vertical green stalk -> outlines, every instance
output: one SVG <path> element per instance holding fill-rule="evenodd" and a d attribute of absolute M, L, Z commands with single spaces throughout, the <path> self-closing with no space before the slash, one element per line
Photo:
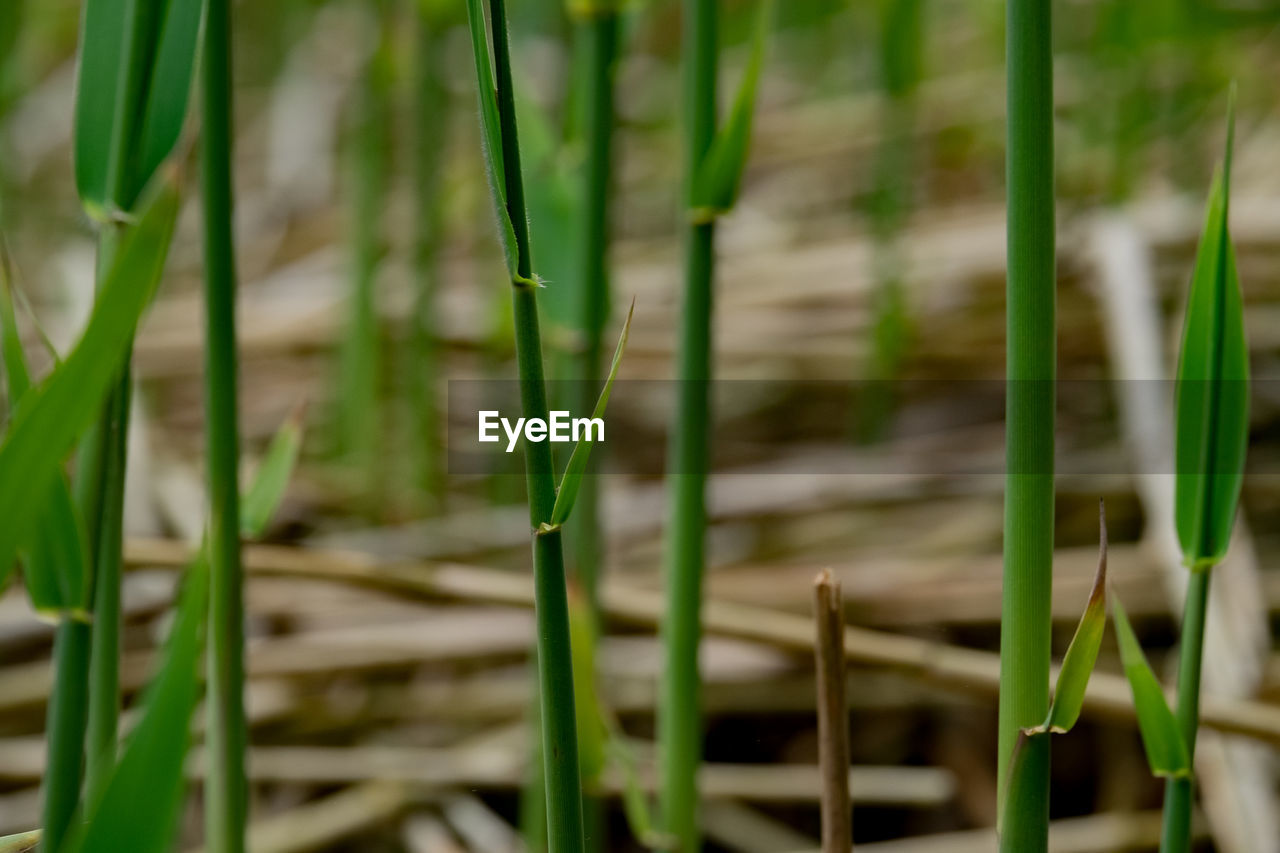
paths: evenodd
<path fill-rule="evenodd" d="M 236 271 L 233 233 L 231 17 L 231 0 L 208 0 L 201 71 L 202 109 L 201 181 L 205 246 L 207 463 L 210 489 L 209 551 L 210 575 L 208 666 L 208 775 L 205 786 L 205 843 L 210 853 L 242 853 L 245 848 L 245 828 L 248 794 L 245 765 L 247 739 L 243 692 L 244 672 L 243 578 L 240 558 L 238 466 L 237 370 L 235 316 Z"/>
<path fill-rule="evenodd" d="M 584 57 L 582 72 L 583 131 L 586 148 L 580 228 L 577 241 L 578 327 L 582 335 L 575 380 L 574 412 L 591 412 L 604 367 L 603 335 L 610 307 L 608 251 L 610 229 L 609 210 L 613 148 L 615 80 L 620 21 L 613 2 L 600 2 L 581 11 L 575 25 L 575 38 L 581 41 Z M 578 512 L 570 526 L 577 576 L 593 613 L 598 610 L 598 586 L 602 553 L 598 479 L 593 476 L 585 477 L 575 507 Z"/>
<path fill-rule="evenodd" d="M 116 761 L 120 707 L 119 664 L 121 641 L 121 573 L 123 534 L 123 511 L 130 403 L 131 365 L 127 357 L 119 379 L 104 405 L 102 418 L 87 438 L 79 475 L 84 482 L 77 486 L 80 512 L 86 523 L 88 552 L 92 561 L 93 615 L 88 673 L 88 710 L 85 739 L 85 796 L 90 802 L 99 795 Z M 142 116 L 140 105 L 148 71 L 149 44 L 157 38 L 157 12 L 135 1 L 126 6 L 111 135 L 108 141 L 105 193 L 114 214 L 131 208 L 140 190 L 136 153 Z M 119 220 L 105 223 L 100 234 L 97 273 L 99 284 L 111 265 L 125 224 Z"/>
<path fill-rule="evenodd" d="M 438 273 L 436 267 L 441 223 L 440 176 L 449 111 L 448 94 L 442 79 L 441 57 L 446 43 L 441 28 L 432 18 L 427 3 L 416 3 L 416 48 L 414 60 L 414 181 L 416 200 L 413 259 L 415 288 L 409 343 L 412 362 L 406 372 L 409 377 L 413 427 L 412 444 L 416 458 L 415 471 L 418 486 L 435 504 L 443 499 L 440 416 L 434 395 L 438 386 L 439 360 L 436 289 Z"/>
<path fill-rule="evenodd" d="M 1051 630 L 1051 592 L 1054 516 L 1054 385 L 1056 360 L 1053 107 L 1050 0 L 1009 0 L 1007 7 L 1008 144 L 1007 164 L 1008 276 L 1007 287 L 1007 472 L 1004 531 L 1004 580 L 1001 641 L 1001 683 L 999 707 L 999 791 L 1003 788 L 1019 729 L 1036 726 L 1047 716 Z M 1024 806 L 1005 815 L 1001 851 L 1024 853 L 1047 850 L 1049 803 L 1049 754 L 1047 737 L 1028 740 L 1024 786 L 1017 798 Z"/>
<path fill-rule="evenodd" d="M 87 623 L 64 617 L 56 631 L 54 654 L 55 680 L 47 711 L 48 755 L 44 782 L 41 850 L 58 851 L 78 808 L 88 701 L 87 681 L 84 675 L 89 664 L 90 628 Z"/>
<path fill-rule="evenodd" d="M 101 442 L 98 465 L 89 469 L 98 475 L 99 493 L 94 503 L 97 515 L 89 523 L 94 570 L 92 645 L 89 667 L 89 706 L 86 735 L 86 765 L 85 800 L 91 803 L 97 799 L 110 776 L 116 760 L 120 709 L 119 661 L 121 653 L 122 607 L 121 603 L 124 491 L 127 461 L 127 443 L 132 379 L 127 360 L 107 401 L 101 431 L 97 435 Z"/>
<path fill-rule="evenodd" d="M 1199 701 L 1204 633 L 1211 570 L 1192 571 L 1184 607 L 1178 674 L 1176 716 L 1180 733 L 1186 745 L 1188 756 L 1194 757 L 1199 717 Z M 1194 796 L 1194 776 L 1170 778 L 1166 783 L 1161 844 L 1161 853 L 1175 853 L 1189 850 L 1191 843 L 1191 820 Z"/>
<path fill-rule="evenodd" d="M 379 386 L 382 372 L 377 293 L 378 268 L 383 252 L 381 226 L 386 194 L 389 140 L 388 134 L 391 61 L 389 38 L 389 9 L 381 1 L 370 6 L 376 18 L 377 45 L 364 68 L 356 95 L 351 140 L 352 207 L 350 224 L 352 239 L 352 284 L 347 331 L 341 354 L 341 387 L 338 416 L 341 446 L 361 472 L 371 506 L 377 506 L 380 497 L 382 420 L 380 413 Z"/>
<path fill-rule="evenodd" d="M 550 853 L 583 853 L 582 799 L 577 737 L 569 618 L 561 528 L 550 524 L 556 497 L 552 453 L 548 442 L 526 442 L 524 452 L 533 546 L 543 764 L 546 783 L 548 840 Z M 511 226 L 515 252 L 513 284 L 514 330 L 523 414 L 527 418 L 547 418 L 548 412 L 529 231 L 521 169 L 505 4 L 504 0 L 489 0 L 496 96 L 506 213 Z"/>
<path fill-rule="evenodd" d="M 711 219 L 691 221 L 685 235 L 685 266 L 678 367 L 678 398 L 669 451 L 670 493 L 666 563 L 667 615 L 662 627 L 666 657 L 659 721 L 661 768 L 660 812 L 664 830 L 678 840 L 680 853 L 694 853 L 699 847 L 697 775 L 702 749 L 698 654 L 706 524 L 705 481 L 709 458 L 709 397 L 711 366 L 715 223 Z M 683 37 L 685 156 L 685 189 L 689 209 L 695 208 L 694 179 L 715 135 L 718 37 L 716 0 L 685 0 Z"/>

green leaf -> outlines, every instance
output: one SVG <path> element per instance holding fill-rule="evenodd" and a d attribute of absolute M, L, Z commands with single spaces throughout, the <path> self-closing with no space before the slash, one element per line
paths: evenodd
<path fill-rule="evenodd" d="M 772 0 L 762 0 L 748 63 L 725 125 L 716 134 L 709 149 L 699 165 L 693 183 L 692 206 L 699 215 L 713 215 L 730 210 L 736 201 L 748 151 L 752 130 L 756 92 L 763 64 L 766 44 L 772 12 Z"/>
<path fill-rule="evenodd" d="M 27 392 L 14 414 L 0 446 L 0 519 L 0 581 L 8 574 L 18 549 L 26 544 L 62 473 L 62 464 L 76 440 L 98 415 L 104 398 L 119 370 L 139 319 L 159 282 L 178 210 L 179 193 L 176 170 L 163 169 L 143 203 L 138 224 L 127 230 L 104 281 L 97 304 L 81 339 L 67 358 L 43 383 Z"/>
<path fill-rule="evenodd" d="M 1065 656 L 1058 677 L 1052 703 L 1046 720 L 1038 729 L 1055 733 L 1065 733 L 1073 727 L 1080 715 L 1089 679 L 1097 659 L 1106 625 L 1106 595 L 1107 541 L 1104 505 L 1100 504 L 1100 537 L 1099 560 L 1092 591 L 1085 610 Z"/>
<path fill-rule="evenodd" d="M 568 519 L 579 491 L 588 462 L 593 442 L 589 441 L 590 434 L 584 431 L 584 435 L 575 445 L 561 480 L 549 523 L 553 526 L 562 524 Z M 628 339 L 630 326 L 634 311 L 633 299 L 615 351 L 609 373 L 591 416 L 595 420 L 603 417 Z"/>
<path fill-rule="evenodd" d="M 1192 774 L 1188 749 L 1181 735 L 1176 719 L 1169 707 L 1160 685 L 1150 667 L 1119 600 L 1114 599 L 1113 615 L 1123 667 L 1131 688 L 1140 731 L 1149 765 L 1153 774 L 1166 777 L 1182 777 Z"/>
<path fill-rule="evenodd" d="M 142 158 L 135 185 L 139 189 L 147 184 L 150 178 L 173 151 L 184 125 L 193 77 L 196 43 L 205 4 L 203 0 L 169 0 L 166 6 L 159 42 L 155 47 L 151 83 L 147 92 L 145 117 L 141 132 L 141 146 Z"/>
<path fill-rule="evenodd" d="M 85 0 L 77 80 L 74 155 L 77 191 L 90 215 L 105 220 L 116 207 L 130 211 L 138 195 L 175 146 L 184 122 L 191 85 L 197 37 L 204 4 L 202 0 Z M 124 177 L 116 197 L 111 199 L 112 141 L 120 122 L 130 121 L 129 138 L 123 140 L 131 162 L 121 165 Z M 120 92 L 126 77 L 133 81 L 127 96 Z M 136 63 L 131 74 L 122 74 L 125 64 Z"/>
<path fill-rule="evenodd" d="M 1205 569 L 1221 561 L 1226 553 L 1240 495 L 1248 437 L 1249 405 L 1249 366 L 1241 294 L 1228 227 L 1229 193 L 1233 123 L 1230 119 L 1224 165 L 1214 180 L 1196 258 L 1187 310 L 1177 375 L 1175 519 L 1185 564 L 1194 570 Z"/>
<path fill-rule="evenodd" d="M 497 95 L 485 16 L 479 0 L 467 0 L 468 20 L 477 74 L 484 165 L 498 223 L 499 234 L 509 273 L 514 276 L 517 270 L 517 250 L 514 229 L 507 210 L 504 165 L 501 130 L 498 113 Z"/>
<path fill-rule="evenodd" d="M 26 550 L 24 579 L 33 608 L 40 613 L 81 612 L 88 610 L 89 574 L 84 530 L 72 498 L 69 485 L 64 474 L 59 472 L 46 508 L 37 518 L 31 543 Z M 9 260 L 4 247 L 0 244 L 0 346 L 9 393 L 10 406 L 15 408 L 30 389 L 30 375 L 17 327 Z"/>
<path fill-rule="evenodd" d="M 302 441 L 302 421 L 304 409 L 299 405 L 278 430 L 261 462 L 241 503 L 241 531 L 244 536 L 251 539 L 260 536 L 275 513 L 284 495 L 296 464 Z"/>
<path fill-rule="evenodd" d="M 166 644 L 160 668 L 142 701 L 142 717 L 126 741 L 122 755 L 98 800 L 88 806 L 88 817 L 63 848 L 63 853 L 116 853 L 126 839 L 129 853 L 165 853 L 172 844 L 185 793 L 185 764 L 189 744 L 191 719 L 199 694 L 204 619 L 208 592 L 208 559 L 203 551 L 187 571 L 174 624 Z"/>

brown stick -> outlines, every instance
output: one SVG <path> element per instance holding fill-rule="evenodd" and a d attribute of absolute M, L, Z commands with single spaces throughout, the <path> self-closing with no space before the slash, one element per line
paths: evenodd
<path fill-rule="evenodd" d="M 822 853 L 848 853 L 852 845 L 851 807 L 849 780 L 848 714 L 846 705 L 843 603 L 839 582 L 833 579 L 830 570 L 824 570 L 814 581 L 814 599 L 816 634 L 815 653 L 820 764 L 823 782 L 821 807 Z"/>

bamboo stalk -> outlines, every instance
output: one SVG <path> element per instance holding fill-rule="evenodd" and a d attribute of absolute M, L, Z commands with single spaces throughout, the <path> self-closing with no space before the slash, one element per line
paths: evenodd
<path fill-rule="evenodd" d="M 92 644 L 89 662 L 89 706 L 86 734 L 86 762 L 85 801 L 92 802 L 105 786 L 116 760 L 121 699 L 120 678 L 121 633 L 123 618 L 121 599 L 123 551 L 122 537 L 129 415 L 132 393 L 129 367 L 127 362 L 106 405 L 101 451 L 100 492 L 96 504 L 98 515 L 93 525 L 97 534 L 92 546 L 94 555 Z"/>
<path fill-rule="evenodd" d="M 814 607 L 816 632 L 815 653 L 819 739 L 819 754 L 823 780 L 822 809 L 822 853 L 847 853 L 851 849 L 852 837 L 848 768 L 850 763 L 845 673 L 843 601 L 839 582 L 834 579 L 828 569 L 816 577 L 814 588 Z"/>
<path fill-rule="evenodd" d="M 381 504 L 383 484 L 383 426 L 379 390 L 383 369 L 379 324 L 378 275 L 383 248 L 381 231 L 388 179 L 388 139 L 390 57 L 388 7 L 383 1 L 370 4 L 378 40 L 362 71 L 356 93 L 350 143 L 351 205 L 350 217 L 351 249 L 351 286 L 345 334 L 340 353 L 340 389 L 337 417 L 341 450 L 348 455 L 359 472 L 366 495 L 366 509 L 373 510 Z"/>
<path fill-rule="evenodd" d="M 87 719 L 88 685 L 85 677 L 90 651 L 91 632 L 89 624 L 65 618 L 58 626 L 54 651 L 54 683 L 47 712 L 47 762 L 44 774 L 42 824 L 46 829 L 42 842 L 43 850 L 58 851 L 78 808 L 84 747 L 84 732 Z"/>
<path fill-rule="evenodd" d="M 582 791 L 579 765 L 567 593 L 561 528 L 549 524 L 557 495 L 550 443 L 526 441 L 524 451 L 527 489 L 533 538 L 534 594 L 538 636 L 538 664 L 543 764 L 546 789 L 548 842 L 551 853 L 582 853 L 584 841 Z M 514 234 L 516 261 L 512 283 L 515 341 L 523 415 L 527 418 L 548 418 L 548 412 L 530 238 L 521 167 L 505 0 L 489 0 L 494 77 L 501 142 L 506 212 Z"/>
<path fill-rule="evenodd" d="M 603 378 L 605 350 L 603 334 L 608 318 L 610 295 L 608 256 L 610 232 L 609 208 L 613 154 L 615 77 L 620 23 L 615 5 L 609 1 L 591 7 L 576 20 L 575 38 L 581 42 L 584 55 L 582 77 L 586 89 L 583 95 L 583 123 L 586 147 L 580 229 L 577 243 L 578 327 L 582 337 L 575 379 L 575 410 L 584 413 L 592 411 L 599 385 Z M 600 494 L 598 478 L 588 475 L 583 481 L 575 507 L 575 514 L 568 526 L 577 577 L 594 613 L 598 605 L 598 587 L 603 551 L 601 540 Z M 600 466 L 598 453 L 593 464 Z"/>
<path fill-rule="evenodd" d="M 1194 758 L 1200 715 L 1200 688 L 1204 637 L 1211 570 L 1190 572 L 1184 609 L 1178 667 L 1176 718 L 1189 755 Z M 1194 802 L 1194 777 L 1168 779 L 1165 789 L 1161 843 L 1161 853 L 1175 853 L 1191 849 L 1191 818 Z"/>
<path fill-rule="evenodd" d="M 205 252 L 207 458 L 211 509 L 207 540 L 211 568 L 207 660 L 207 714 L 209 773 L 205 786 L 205 843 L 210 853 L 240 853 L 244 850 L 248 789 L 246 779 L 247 728 L 244 705 L 244 616 L 238 476 L 239 440 L 237 396 L 238 380 L 235 325 L 236 270 L 233 228 L 231 3 L 227 0 L 209 0 L 205 22 L 201 80 L 203 113 L 201 165 Z"/>
<path fill-rule="evenodd" d="M 120 711 L 119 668 L 121 622 L 120 589 L 123 558 L 123 509 L 131 387 L 131 358 L 126 356 L 117 384 L 107 398 L 97 426 L 85 437 L 77 473 L 76 502 L 87 527 L 86 542 L 91 568 L 93 618 L 89 653 L 83 661 L 76 655 L 69 660 L 70 665 L 86 667 L 84 673 L 67 673 L 67 681 L 87 679 L 85 730 L 77 734 L 84 757 L 84 792 L 87 802 L 98 796 L 115 765 Z M 133 148 L 137 148 L 140 116 L 135 110 L 146 72 L 150 17 L 144 9 L 130 5 L 123 14 L 114 118 L 107 151 L 106 196 L 116 213 L 130 210 L 141 189 Z M 96 274 L 98 287 L 112 263 L 126 222 L 118 218 L 101 226 Z M 42 843 L 42 849 L 57 850 L 53 840 L 61 833 L 46 822 L 47 837 Z M 76 768 L 75 784 L 78 793 L 81 768 Z M 71 779 L 53 780 L 49 784 L 71 784 Z"/>
<path fill-rule="evenodd" d="M 1041 723 L 1048 711 L 1051 627 L 1051 596 L 1054 514 L 1054 381 L 1056 364 L 1054 190 L 1051 11 L 1050 0 L 1009 0 L 1007 23 L 1008 127 L 1007 176 L 1008 214 L 1006 490 L 1004 536 L 1005 572 L 1002 614 L 998 789 L 1003 791 L 1012 752 L 1020 730 Z M 1018 801 L 1028 805 L 1005 814 L 1000 850 L 1010 853 L 1033 853 L 1047 849 L 1049 806 L 1049 738 L 1028 740 L 1026 777 Z"/>
<path fill-rule="evenodd" d="M 440 201 L 441 172 L 449 113 L 449 95 L 442 78 L 441 55 L 445 49 L 445 32 L 432 15 L 428 4 L 416 3 L 416 33 L 414 61 L 414 187 L 416 195 L 413 257 L 415 284 L 409 340 L 412 362 L 407 368 L 412 409 L 416 483 L 437 507 L 444 501 L 444 474 L 440 452 L 442 443 L 440 413 L 435 399 L 442 365 L 442 348 L 439 342 L 437 291 L 439 282 L 438 257 L 443 206 Z"/>
<path fill-rule="evenodd" d="M 668 607 L 662 630 L 665 649 L 665 680 L 659 722 L 662 774 L 660 812 L 663 829 L 677 839 L 680 853 L 694 853 L 699 847 L 696 768 L 702 752 L 698 655 L 706 525 L 706 472 L 710 448 L 709 384 L 711 377 L 715 223 L 711 218 L 690 222 L 685 233 L 685 259 L 679 352 L 677 357 L 678 397 L 671 434 L 668 466 L 669 516 L 665 560 Z M 685 0 L 682 57 L 684 73 L 685 190 L 689 208 L 694 206 L 694 177 L 711 144 L 716 126 L 718 23 L 716 0 Z"/>

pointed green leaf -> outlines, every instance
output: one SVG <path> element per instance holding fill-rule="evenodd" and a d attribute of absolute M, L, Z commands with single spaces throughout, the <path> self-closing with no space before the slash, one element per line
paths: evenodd
<path fill-rule="evenodd" d="M 83 10 L 77 84 L 74 153 L 76 184 L 83 204 L 94 218 L 104 219 L 114 207 L 131 210 L 136 197 L 175 146 L 184 122 L 191 86 L 198 28 L 203 11 L 203 0 L 86 0 Z M 110 198 L 111 148 L 117 125 L 121 121 L 131 122 L 125 145 L 130 161 L 124 169 L 125 180 L 118 188 L 117 198 Z M 132 81 L 128 95 L 121 94 L 126 79 Z M 130 74 L 124 66 L 131 61 L 135 63 Z"/>
<path fill-rule="evenodd" d="M 303 408 L 299 406 L 278 430 L 261 462 L 241 503 L 241 531 L 244 536 L 251 539 L 260 536 L 279 506 L 295 468 L 301 445 Z"/>
<path fill-rule="evenodd" d="M 26 544 L 62 473 L 62 464 L 79 435 L 97 418 L 104 397 L 121 366 L 138 321 L 159 282 L 177 214 L 179 194 L 176 172 L 164 169 L 144 202 L 138 224 L 127 230 L 112 265 L 105 277 L 97 304 L 82 337 L 67 359 L 40 385 L 27 392 L 12 418 L 0 447 L 0 519 L 0 581 L 11 570 L 17 549 Z"/>
<path fill-rule="evenodd" d="M 1187 746 L 1181 735 L 1176 719 L 1169 707 L 1160 685 L 1150 667 L 1119 600 L 1113 599 L 1113 615 L 1123 667 L 1131 688 L 1140 732 L 1151 771 L 1157 776 L 1174 777 L 1191 775 L 1191 766 Z"/>
<path fill-rule="evenodd" d="M 576 444 L 568 462 L 558 490 L 550 522 L 552 526 L 563 524 L 569 517 L 587 467 L 593 442 L 589 441 L 590 433 L 584 431 L 584 435 Z M 608 376 L 591 416 L 594 419 L 602 418 L 616 377 L 629 335 L 630 324 L 634 313 L 634 298 L 617 344 Z"/>
<path fill-rule="evenodd" d="M 1249 368 L 1241 295 L 1228 225 L 1232 130 L 1229 124 L 1227 151 L 1222 169 L 1214 181 L 1197 253 L 1186 315 L 1177 378 L 1175 512 L 1177 530 L 1186 565 L 1194 569 L 1205 569 L 1219 562 L 1226 554 L 1240 493 L 1248 438 L 1249 402 Z"/>
<path fill-rule="evenodd" d="M 11 276 L 11 265 L 7 248 L 0 242 L 0 355 L 3 359 L 10 409 L 14 407 L 30 387 L 29 370 L 18 330 L 14 305 L 14 288 Z"/>
<path fill-rule="evenodd" d="M 189 744 L 191 719 L 199 694 L 204 620 L 208 589 L 207 559 L 203 552 L 186 573 L 178 610 L 162 659 L 160 668 L 142 700 L 142 717 L 126 742 L 120 759 L 98 801 L 87 806 L 88 819 L 63 847 L 63 853 L 116 853 L 125 839 L 130 853 L 165 853 L 173 842 L 185 791 L 185 764 Z"/>
<path fill-rule="evenodd" d="M 122 59 L 126 12 L 131 0 L 85 0 L 82 11 L 81 42 L 77 72 L 75 116 L 74 163 L 77 190 L 83 203 L 95 217 L 101 218 L 110 206 L 107 199 L 107 177 L 109 152 Z"/>
<path fill-rule="evenodd" d="M 692 207 L 697 211 L 719 213 L 730 210 L 736 201 L 751 137 L 757 88 L 762 68 L 772 9 L 772 0 L 763 0 L 747 66 L 726 122 L 716 134 L 709 149 L 698 167 L 693 186 Z"/>
<path fill-rule="evenodd" d="M 84 533 L 65 475 L 59 472 L 46 508 L 38 517 L 29 547 L 25 549 L 25 566 L 24 579 L 33 608 L 38 612 L 49 614 L 70 611 L 86 611 L 88 606 L 88 564 Z M 10 407 L 16 407 L 30 388 L 30 375 L 17 327 L 8 255 L 0 245 L 0 346 L 9 393 Z"/>
<path fill-rule="evenodd" d="M 485 16 L 479 0 L 467 0 L 467 12 L 477 76 L 484 165 L 498 224 L 498 231 L 509 273 L 515 276 L 517 268 L 517 251 L 514 229 L 507 212 L 504 164 L 501 131 L 498 114 L 497 95 Z"/>
<path fill-rule="evenodd" d="M 185 122 L 194 71 L 194 62 L 197 52 L 196 44 L 205 5 L 204 0 L 169 0 L 166 5 L 159 41 L 154 48 L 153 70 L 150 75 L 151 83 L 147 90 L 145 118 L 140 131 L 141 162 L 135 177 L 135 192 L 148 183 L 151 177 L 174 150 Z"/>
<path fill-rule="evenodd" d="M 1089 679 L 1097 659 L 1106 625 L 1106 593 L 1107 541 L 1105 517 L 1105 508 L 1100 505 L 1100 543 L 1098 567 L 1088 603 L 1062 663 L 1049 713 L 1041 730 L 1062 734 L 1070 730 L 1079 718 Z"/>

